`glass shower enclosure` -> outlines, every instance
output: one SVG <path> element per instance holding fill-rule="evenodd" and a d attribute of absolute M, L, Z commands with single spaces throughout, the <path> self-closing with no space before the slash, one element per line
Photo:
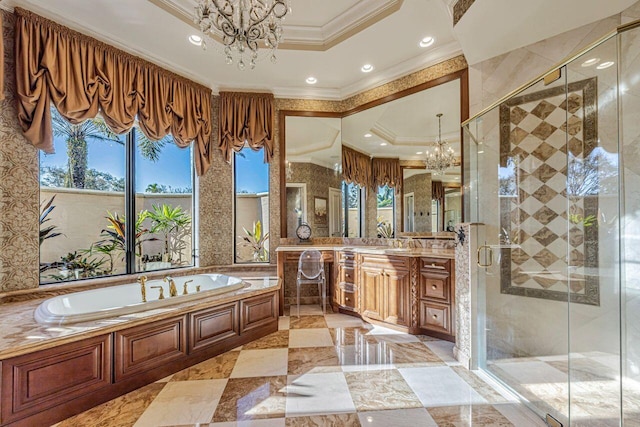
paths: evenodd
<path fill-rule="evenodd" d="M 468 158 L 465 188 L 466 217 L 479 224 L 477 269 L 478 283 L 478 367 L 517 395 L 530 408 L 553 425 L 592 426 L 640 426 L 640 29 L 637 23 L 621 27 L 547 73 L 464 123 L 464 148 Z"/>

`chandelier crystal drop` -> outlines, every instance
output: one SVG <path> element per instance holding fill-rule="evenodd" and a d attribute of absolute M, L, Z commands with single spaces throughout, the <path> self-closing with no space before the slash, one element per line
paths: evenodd
<path fill-rule="evenodd" d="M 286 162 L 286 166 L 285 170 L 286 178 L 287 180 L 291 180 L 293 177 L 293 171 L 292 167 L 291 162 L 287 160 Z"/>
<path fill-rule="evenodd" d="M 195 22 L 203 33 L 206 39 L 217 35 L 221 37 L 227 64 L 237 63 L 239 69 L 244 70 L 248 65 L 251 69 L 255 68 L 259 47 L 264 47 L 271 50 L 270 57 L 272 62 L 276 62 L 275 52 L 282 38 L 282 22 L 285 16 L 290 13 L 289 0 L 199 0 L 195 10 Z M 206 50 L 206 41 L 202 40 L 202 48 Z"/>
<path fill-rule="evenodd" d="M 447 147 L 447 143 L 441 139 L 441 118 L 443 114 L 441 113 L 436 115 L 438 118 L 438 138 L 435 143 L 436 145 L 433 151 L 427 150 L 426 153 L 426 157 L 425 161 L 427 170 L 432 172 L 433 175 L 443 175 L 447 169 L 453 165 L 455 161 L 455 152 L 451 147 Z"/>

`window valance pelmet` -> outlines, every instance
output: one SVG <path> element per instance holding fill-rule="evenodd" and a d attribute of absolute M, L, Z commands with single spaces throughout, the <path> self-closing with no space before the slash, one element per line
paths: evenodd
<path fill-rule="evenodd" d="M 254 151 L 264 147 L 264 162 L 270 162 L 274 153 L 274 117 L 275 107 L 273 94 L 263 93 L 221 92 L 220 97 L 219 122 L 219 146 L 227 162 L 230 161 L 232 153 L 240 151 L 246 143 Z"/>
<path fill-rule="evenodd" d="M 399 159 L 397 158 L 372 158 L 372 187 L 376 192 L 379 187 L 387 185 L 386 186 L 393 188 L 397 191 L 400 191 L 403 181 L 403 175 Z"/>
<path fill-rule="evenodd" d="M 366 154 L 343 145 L 342 148 L 342 169 L 343 179 L 348 183 L 353 183 L 367 189 L 371 187 L 373 182 L 371 160 L 370 156 Z"/>
<path fill-rule="evenodd" d="M 54 105 L 63 117 L 75 124 L 94 117 L 100 112 L 109 128 L 119 134 L 128 132 L 136 121 L 147 137 L 157 140 L 171 133 L 177 146 L 185 147 L 194 142 L 196 170 L 199 175 L 204 174 L 211 164 L 211 93 L 210 89 L 161 68 L 153 64 L 21 8 L 15 8 L 16 20 L 16 72 L 19 122 L 27 139 L 36 147 L 50 153 L 54 151 L 50 106 Z"/>

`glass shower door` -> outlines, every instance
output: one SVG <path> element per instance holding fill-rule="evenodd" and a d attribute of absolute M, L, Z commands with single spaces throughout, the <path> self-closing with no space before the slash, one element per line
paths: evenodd
<path fill-rule="evenodd" d="M 567 109 L 574 109 L 566 93 L 566 78 L 560 78 L 546 86 L 542 81 L 490 111 L 472 124 L 468 132 L 472 170 L 471 180 L 472 218 L 483 225 L 479 230 L 478 245 L 480 367 L 508 388 L 520 395 L 542 419 L 548 414 L 567 426 L 569 418 L 569 355 L 569 269 L 570 237 L 568 219 L 571 214 L 567 192 Z"/>

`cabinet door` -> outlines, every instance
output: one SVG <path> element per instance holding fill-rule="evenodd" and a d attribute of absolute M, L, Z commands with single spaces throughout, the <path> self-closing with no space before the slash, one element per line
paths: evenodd
<path fill-rule="evenodd" d="M 405 326 L 409 326 L 410 320 L 410 302 L 411 284 L 410 271 L 403 269 L 385 269 L 384 294 L 384 321 L 388 323 L 392 323 Z"/>
<path fill-rule="evenodd" d="M 206 349 L 219 344 L 220 342 L 239 335 L 238 303 L 234 302 L 230 304 L 202 310 L 189 314 L 190 335 L 188 344 L 189 354 Z"/>
<path fill-rule="evenodd" d="M 115 332 L 115 375 L 116 383 L 144 372 L 167 365 L 171 362 L 185 358 L 187 353 L 186 324 L 186 315 L 175 318 L 159 321 Z"/>
<path fill-rule="evenodd" d="M 450 307 L 447 305 L 440 304 L 427 301 L 420 301 L 420 327 L 426 329 L 451 335 L 453 331 L 451 320 L 451 316 Z"/>
<path fill-rule="evenodd" d="M 361 298 L 361 309 L 362 315 L 377 320 L 383 320 L 383 312 L 382 301 L 384 293 L 383 290 L 383 283 L 384 281 L 383 270 L 380 268 L 361 266 L 360 271 L 360 275 L 361 279 L 360 284 L 360 289 L 362 293 Z"/>
<path fill-rule="evenodd" d="M 62 415 L 70 416 L 70 412 L 65 410 L 64 406 L 73 405 L 76 399 L 81 399 L 88 394 L 108 388 L 111 383 L 111 335 L 109 334 L 59 346 L 1 361 L 2 375 L 1 398 L 2 422 L 8 423 L 60 405 Z M 83 407 L 88 407 L 85 401 Z"/>
<path fill-rule="evenodd" d="M 277 325 L 278 319 L 277 293 L 269 293 L 268 294 L 260 295 L 241 301 L 240 305 L 241 321 L 240 335 L 246 334 L 254 330 L 274 324 Z"/>

